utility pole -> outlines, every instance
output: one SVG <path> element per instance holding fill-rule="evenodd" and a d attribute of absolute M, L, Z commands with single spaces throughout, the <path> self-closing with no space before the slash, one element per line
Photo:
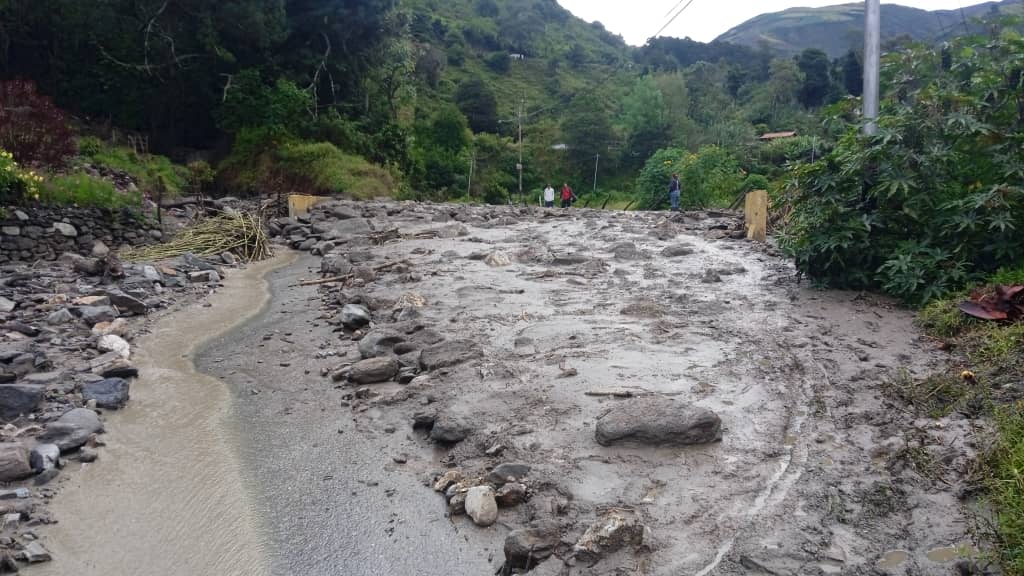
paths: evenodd
<path fill-rule="evenodd" d="M 525 94 L 524 97 L 520 102 L 517 115 L 518 123 L 518 151 L 519 157 L 517 166 L 518 178 L 519 199 L 522 200 L 523 196 L 523 189 L 522 185 L 523 175 L 523 161 L 522 150 L 523 138 L 522 134 L 523 108 L 525 104 Z"/>
<path fill-rule="evenodd" d="M 595 166 L 593 186 L 593 191 L 596 195 L 597 180 L 600 155 L 599 152 L 595 157 Z"/>
<path fill-rule="evenodd" d="M 864 128 L 864 133 L 870 136 L 876 134 L 877 130 L 876 120 L 879 114 L 880 70 L 880 34 L 881 12 L 880 0 L 865 0 L 865 28 L 864 61 L 863 110 L 863 115 L 867 122 Z"/>
<path fill-rule="evenodd" d="M 474 170 L 475 164 L 475 150 L 472 150 L 470 158 L 470 165 L 468 181 L 467 188 L 467 197 L 471 196 L 471 187 Z"/>

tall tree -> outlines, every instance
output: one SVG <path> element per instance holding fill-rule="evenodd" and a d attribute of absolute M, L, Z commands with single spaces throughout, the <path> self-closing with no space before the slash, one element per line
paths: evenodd
<path fill-rule="evenodd" d="M 798 58 L 798 65 L 804 76 L 804 81 L 799 94 L 801 103 L 808 108 L 815 108 L 821 106 L 826 100 L 831 90 L 831 79 L 829 71 L 830 63 L 828 56 L 822 51 L 817 49 L 805 49 Z"/>
<path fill-rule="evenodd" d="M 858 54 L 851 49 L 840 61 L 843 85 L 847 93 L 853 96 L 860 96 L 863 91 L 863 64 Z"/>
<path fill-rule="evenodd" d="M 613 132 L 607 112 L 599 99 L 588 92 L 573 99 L 566 114 L 562 128 L 569 147 L 568 156 L 571 163 L 570 171 L 579 178 L 585 179 L 592 169 L 597 154 L 606 157 L 609 144 L 613 137 Z"/>
<path fill-rule="evenodd" d="M 455 97 L 456 104 L 469 121 L 469 126 L 476 132 L 496 133 L 498 129 L 498 122 L 497 101 L 493 90 L 479 77 L 475 76 L 459 84 Z"/>

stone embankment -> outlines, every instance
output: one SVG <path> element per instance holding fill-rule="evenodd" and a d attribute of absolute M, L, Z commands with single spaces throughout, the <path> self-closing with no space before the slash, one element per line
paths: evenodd
<path fill-rule="evenodd" d="M 131 246 L 153 242 L 162 238 L 163 232 L 157 224 L 128 211 L 113 211 L 89 208 L 61 207 L 0 207 L 0 264 L 8 262 L 32 262 L 40 260 L 53 260 L 65 253 L 74 253 L 86 256 L 102 257 L 125 246 Z"/>

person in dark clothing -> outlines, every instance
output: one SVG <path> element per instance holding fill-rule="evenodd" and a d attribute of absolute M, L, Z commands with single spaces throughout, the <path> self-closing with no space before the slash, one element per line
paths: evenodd
<path fill-rule="evenodd" d="M 677 174 L 673 174 L 669 186 L 669 193 L 672 211 L 679 211 L 680 207 L 681 187 L 679 178 Z"/>
<path fill-rule="evenodd" d="M 563 183 L 563 187 L 561 193 L 561 208 L 569 208 L 573 202 L 576 198 L 572 190 L 567 183 Z"/>

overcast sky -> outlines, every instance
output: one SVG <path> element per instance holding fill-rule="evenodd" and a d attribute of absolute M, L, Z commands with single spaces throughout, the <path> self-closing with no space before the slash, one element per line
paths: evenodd
<path fill-rule="evenodd" d="M 778 11 L 797 6 L 825 6 L 845 3 L 840 0 L 694 0 L 692 4 L 661 34 L 667 36 L 688 37 L 701 41 L 708 42 L 733 27 L 759 14 Z M 667 14 L 679 0 L 558 0 L 561 5 L 586 21 L 601 21 L 607 29 L 623 36 L 629 44 L 641 45 L 668 21 Z M 932 10 L 949 9 L 983 3 L 978 0 L 904 0 L 889 2 L 882 3 L 899 4 Z"/>

